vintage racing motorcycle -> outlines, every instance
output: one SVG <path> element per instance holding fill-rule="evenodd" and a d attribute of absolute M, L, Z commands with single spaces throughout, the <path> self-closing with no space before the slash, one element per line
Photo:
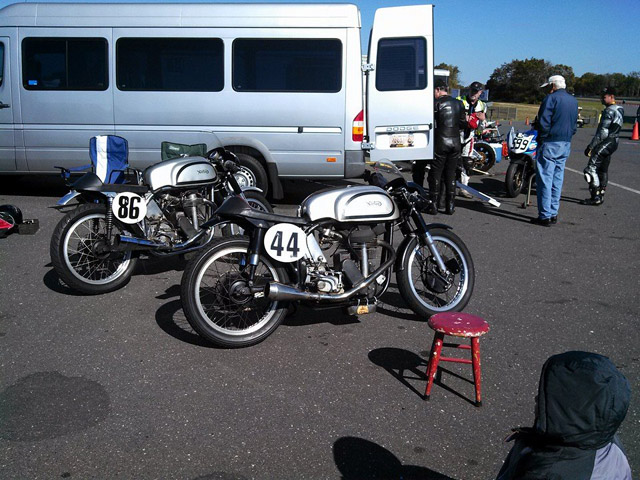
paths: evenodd
<path fill-rule="evenodd" d="M 516 197 L 523 191 L 524 187 L 535 180 L 536 168 L 537 135 L 537 131 L 534 129 L 528 131 L 516 133 L 513 126 L 507 136 L 510 164 L 507 170 L 505 178 L 505 184 L 507 195 L 512 198 Z"/>
<path fill-rule="evenodd" d="M 103 183 L 95 173 L 87 173 L 71 184 L 72 191 L 57 203 L 62 207 L 74 199 L 79 201 L 79 205 L 63 217 L 55 228 L 50 245 L 50 255 L 55 271 L 69 287 L 86 294 L 100 294 L 115 290 L 127 283 L 141 254 L 159 256 L 182 254 L 202 248 L 215 236 L 227 234 L 234 225 L 215 226 L 210 223 L 204 225 L 227 196 L 237 195 L 252 208 L 273 212 L 271 206 L 257 188 L 242 190 L 234 176 L 239 168 L 234 154 L 221 147 L 208 151 L 206 157 L 196 156 L 180 157 L 159 162 L 142 171 L 134 169 L 127 170 L 134 178 L 134 182 L 121 184 Z"/>
<path fill-rule="evenodd" d="M 423 190 L 415 184 L 407 183 L 394 165 L 378 163 L 368 168 L 365 177 L 369 184 L 321 191 L 308 196 L 299 207 L 297 216 L 286 216 L 253 210 L 241 197 L 230 197 L 219 207 L 210 225 L 223 219 L 244 227 L 244 235 L 215 239 L 187 264 L 181 283 L 181 297 L 184 311 L 191 326 L 201 335 L 220 347 L 245 347 L 262 341 L 276 329 L 286 315 L 289 302 L 301 302 L 315 308 L 343 307 L 351 314 L 365 314 L 375 311 L 377 301 L 388 289 L 393 269 L 403 299 L 416 314 L 427 317 L 437 312 L 459 311 L 468 303 L 474 287 L 474 266 L 467 247 L 446 225 L 426 223 L 421 213 L 429 204 Z M 393 234 L 399 231 L 403 239 L 397 249 L 393 245 Z"/>

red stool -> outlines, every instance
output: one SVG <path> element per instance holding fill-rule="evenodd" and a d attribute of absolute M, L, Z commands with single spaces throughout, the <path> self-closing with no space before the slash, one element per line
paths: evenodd
<path fill-rule="evenodd" d="M 425 392 L 425 400 L 429 399 L 431 390 L 438 368 L 439 361 L 444 361 L 468 364 L 472 364 L 473 370 L 476 400 L 475 405 L 481 407 L 481 368 L 479 342 L 479 337 L 483 335 L 489 331 L 489 325 L 484 319 L 470 314 L 458 312 L 446 312 L 433 315 L 427 323 L 435 332 L 433 343 L 428 362 L 427 373 L 428 380 Z M 471 350 L 471 360 L 467 359 L 455 358 L 441 356 L 442 346 L 461 349 Z M 445 335 L 460 337 L 471 338 L 471 345 L 450 343 L 443 343 Z"/>

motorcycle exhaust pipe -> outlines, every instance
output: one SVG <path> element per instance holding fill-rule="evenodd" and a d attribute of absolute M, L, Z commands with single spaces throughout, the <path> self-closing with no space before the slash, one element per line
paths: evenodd
<path fill-rule="evenodd" d="M 341 294 L 330 294 L 306 292 L 290 286 L 277 282 L 271 282 L 266 285 L 264 290 L 265 296 L 271 300 L 280 301 L 310 301 L 328 303 L 339 303 L 347 300 L 361 290 L 366 288 L 376 279 L 388 269 L 392 266 L 395 260 L 395 253 L 391 245 L 384 241 L 378 240 L 378 243 L 390 252 L 390 258 L 386 260 L 383 264 L 367 277 L 359 281 L 349 290 Z"/>

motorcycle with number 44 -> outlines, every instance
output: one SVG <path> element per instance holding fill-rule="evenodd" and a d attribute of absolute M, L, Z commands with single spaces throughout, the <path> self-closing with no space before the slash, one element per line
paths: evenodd
<path fill-rule="evenodd" d="M 208 152 L 206 157 L 192 156 L 174 158 L 157 163 L 144 170 L 128 169 L 135 181 L 123 184 L 103 183 L 95 173 L 87 173 L 70 185 L 72 191 L 57 203 L 63 207 L 72 199 L 79 200 L 79 205 L 60 220 L 51 238 L 50 251 L 53 266 L 58 275 L 69 287 L 86 294 L 102 294 L 118 289 L 128 282 L 141 254 L 160 257 L 187 253 L 204 247 L 217 235 L 228 234 L 229 229 L 237 226 L 226 224 L 217 226 L 207 222 L 224 199 L 231 195 L 237 195 L 252 208 L 272 213 L 273 209 L 257 188 L 242 190 L 234 175 L 240 170 L 234 153 L 219 147 Z"/>
<path fill-rule="evenodd" d="M 298 208 L 297 217 L 255 211 L 240 197 L 230 197 L 216 210 L 214 223 L 223 220 L 243 226 L 245 235 L 216 239 L 187 264 L 181 283 L 181 299 L 188 322 L 201 336 L 221 347 L 244 347 L 258 343 L 273 333 L 287 314 L 289 304 L 297 301 L 317 309 L 343 307 L 351 314 L 360 315 L 375 312 L 378 299 L 387 291 L 394 270 L 401 296 L 410 308 L 422 318 L 439 312 L 459 311 L 469 302 L 474 286 L 474 266 L 467 246 L 444 224 L 426 224 L 421 212 L 430 205 L 422 188 L 406 181 L 393 164 L 377 163 L 367 167 L 365 178 L 369 184 L 320 191 L 307 197 Z M 398 230 L 404 238 L 396 249 L 393 245 L 393 236 Z"/>

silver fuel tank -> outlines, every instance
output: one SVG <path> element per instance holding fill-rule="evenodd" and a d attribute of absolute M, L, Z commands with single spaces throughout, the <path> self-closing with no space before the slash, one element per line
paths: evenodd
<path fill-rule="evenodd" d="M 334 189 L 310 195 L 301 205 L 301 214 L 312 221 L 327 218 L 331 218 L 344 223 L 352 222 L 356 223 L 369 222 L 383 222 L 398 219 L 399 213 L 393 200 L 383 189 L 373 186 L 352 186 L 339 189 Z"/>
<path fill-rule="evenodd" d="M 144 171 L 144 181 L 153 191 L 166 186 L 175 187 L 181 187 L 196 186 L 211 183 L 215 181 L 217 177 L 217 173 L 215 167 L 206 159 L 202 157 L 182 157 L 165 161 L 151 166 Z"/>

